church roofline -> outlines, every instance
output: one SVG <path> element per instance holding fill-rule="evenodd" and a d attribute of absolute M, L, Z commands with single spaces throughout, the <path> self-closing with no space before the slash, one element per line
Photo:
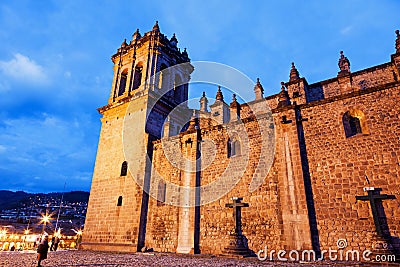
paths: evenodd
<path fill-rule="evenodd" d="M 394 63 L 390 61 L 391 62 L 388 62 L 370 67 L 365 69 L 357 70 L 359 71 L 352 72 L 349 74 L 352 78 L 353 77 L 366 73 L 375 71 L 381 69 L 389 67 Z M 328 84 L 334 82 L 338 80 L 338 77 L 332 77 L 334 78 L 329 78 L 325 80 L 324 80 L 309 84 L 308 87 L 316 87 L 316 86 Z"/>
<path fill-rule="evenodd" d="M 278 113 L 283 111 L 292 109 L 297 106 L 301 109 L 303 109 L 312 107 L 322 105 L 333 102 L 350 98 L 373 93 L 389 89 L 395 87 L 399 85 L 399 82 L 392 82 L 361 90 L 355 91 L 344 94 L 338 95 L 323 99 L 314 101 L 307 103 L 298 105 L 294 105 L 292 104 L 284 107 L 272 109 L 272 113 Z"/>

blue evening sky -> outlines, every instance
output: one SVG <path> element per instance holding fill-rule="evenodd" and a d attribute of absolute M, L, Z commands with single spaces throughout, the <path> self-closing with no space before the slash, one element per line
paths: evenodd
<path fill-rule="evenodd" d="M 124 38 L 130 39 L 133 32 L 139 27 L 142 34 L 150 30 L 158 19 L 161 31 L 169 37 L 175 32 L 181 48 L 187 47 L 190 59 L 220 62 L 236 68 L 253 79 L 260 78 L 267 95 L 279 92 L 281 81 L 287 81 L 291 62 L 295 62 L 300 74 L 311 83 L 337 76 L 339 51 L 343 49 L 351 64 L 351 70 L 355 71 L 389 61 L 394 50 L 395 30 L 400 28 L 400 0 L 321 1 L 206 1 L 84 1 L 76 0 L 40 1 L 2 0 L 0 7 L 0 189 L 23 190 L 30 192 L 43 192 L 62 191 L 66 180 L 68 190 L 89 190 L 93 171 L 100 127 L 100 117 L 95 108 L 105 105 L 109 95 L 113 75 L 110 57 L 115 52 Z M 253 94 L 253 88 L 239 88 L 240 93 L 251 98 Z"/>

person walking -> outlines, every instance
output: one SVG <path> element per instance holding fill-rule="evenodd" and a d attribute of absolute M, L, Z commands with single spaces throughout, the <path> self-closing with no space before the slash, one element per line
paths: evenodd
<path fill-rule="evenodd" d="M 60 240 L 58 236 L 55 237 L 55 238 L 53 250 L 56 251 L 57 251 Z"/>
<path fill-rule="evenodd" d="M 41 265 L 40 265 L 42 260 L 47 259 L 47 255 L 49 247 L 48 242 L 48 237 L 49 236 L 45 235 L 42 241 L 39 245 L 37 250 L 38 256 L 38 267 L 41 267 Z"/>
<path fill-rule="evenodd" d="M 55 241 L 55 236 L 53 236 L 51 240 L 50 251 L 53 251 L 53 249 Z"/>

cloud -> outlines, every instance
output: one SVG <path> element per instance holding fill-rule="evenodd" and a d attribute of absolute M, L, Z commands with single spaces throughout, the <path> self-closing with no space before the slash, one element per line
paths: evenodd
<path fill-rule="evenodd" d="M 351 32 L 353 28 L 352 26 L 348 26 L 340 30 L 340 32 L 342 35 L 346 35 L 350 33 L 351 33 Z"/>
<path fill-rule="evenodd" d="M 89 128 L 97 128 L 92 119 L 85 115 L 66 119 L 50 114 L 43 113 L 36 117 L 6 118 L 2 120 L 3 125 L 1 126 L 0 139 L 3 143 L 0 146 L 0 177 L 2 180 L 2 187 L 16 190 L 41 191 L 54 191 L 61 190 L 65 180 L 70 188 L 84 188 L 88 191 L 95 157 L 97 136 L 88 136 L 87 133 Z M 30 184 L 29 189 L 26 184 Z M 8 153 L 1 153 L 5 151 Z"/>
<path fill-rule="evenodd" d="M 17 52 L 11 60 L 7 61 L 0 61 L 0 69 L 3 74 L 19 82 L 24 83 L 33 83 L 39 85 L 48 83 L 49 79 L 45 72 L 45 69 L 30 58 Z"/>

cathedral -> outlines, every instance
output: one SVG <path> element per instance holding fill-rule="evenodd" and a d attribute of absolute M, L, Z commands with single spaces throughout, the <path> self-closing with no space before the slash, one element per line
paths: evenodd
<path fill-rule="evenodd" d="M 310 83 L 300 75 L 294 63 L 288 69 L 288 81 L 281 83 L 275 95 L 265 96 L 260 79 L 247 90 L 254 90 L 254 100 L 240 104 L 235 94 L 224 96 L 220 86 L 215 86 L 215 97 L 210 98 L 202 92 L 190 92 L 199 98 L 199 109 L 193 109 L 188 106 L 190 76 L 197 70 L 191 63 L 186 49 L 180 50 L 175 34 L 169 38 L 161 33 L 157 21 L 152 30 L 142 34 L 137 30 L 128 43 L 125 39 L 112 57 L 114 75 L 108 103 L 98 109 L 102 123 L 81 249 L 132 252 L 149 250 L 178 253 L 226 254 L 228 246 L 232 246 L 232 236 L 240 230 L 242 246 L 255 253 L 267 247 L 271 250 L 312 250 L 318 253 L 331 249 L 365 250 L 398 253 L 400 245 L 400 34 L 396 31 L 395 50 L 387 63 L 352 72 L 350 66 L 350 60 L 340 51 L 337 76 L 321 81 Z M 239 209 L 231 208 L 239 202 L 244 205 Z"/>

